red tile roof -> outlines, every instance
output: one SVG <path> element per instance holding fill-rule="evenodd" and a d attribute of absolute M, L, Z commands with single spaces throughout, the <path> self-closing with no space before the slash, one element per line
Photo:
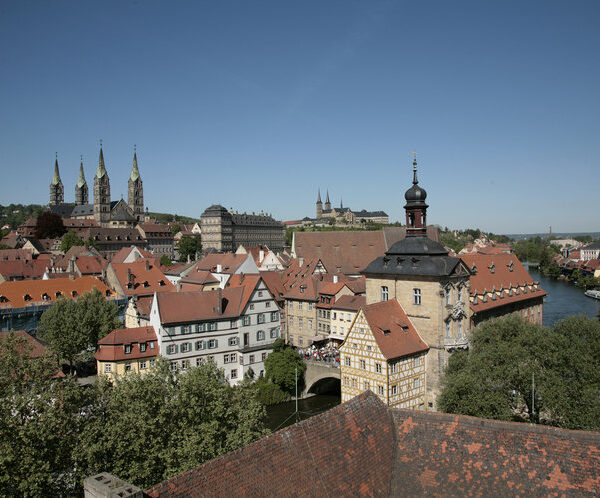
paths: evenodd
<path fill-rule="evenodd" d="M 338 298 L 335 303 L 330 307 L 337 310 L 337 309 L 353 311 L 357 311 L 361 308 L 364 308 L 366 305 L 366 296 L 362 295 L 345 295 Z"/>
<path fill-rule="evenodd" d="M 195 265 L 198 269 L 216 272 L 218 265 L 221 265 L 221 273 L 233 274 L 241 264 L 245 262 L 248 257 L 248 254 L 240 254 L 227 253 L 223 254 L 208 254 Z"/>
<path fill-rule="evenodd" d="M 33 259 L 33 251 L 28 249 L 0 249 L 0 262 L 5 261 L 28 261 Z"/>
<path fill-rule="evenodd" d="M 138 295 L 137 296 L 151 295 L 155 292 L 161 293 L 174 291 L 175 287 L 167 278 L 158 267 L 146 261 L 131 263 L 111 264 L 124 293 L 128 296 Z"/>
<path fill-rule="evenodd" d="M 421 338 L 417 331 L 397 300 L 394 299 L 369 305 L 363 309 L 365 316 L 380 349 L 382 353 L 388 360 L 398 358 L 428 351 L 429 347 Z"/>
<path fill-rule="evenodd" d="M 285 288 L 283 284 L 282 277 L 280 272 L 272 271 L 268 271 L 266 272 L 261 272 L 260 276 L 272 295 L 276 301 L 280 301 L 280 302 L 284 300 L 283 296 L 285 293 Z"/>
<path fill-rule="evenodd" d="M 159 350 L 156 334 L 153 326 L 144 326 L 146 327 L 126 328 L 113 330 L 105 337 L 98 341 L 99 350 L 94 355 L 97 360 L 102 361 L 117 361 L 131 359 L 131 360 L 158 356 Z M 146 351 L 142 352 L 140 349 L 140 344 L 146 344 Z M 131 352 L 126 354 L 125 349 L 126 345 L 131 346 Z M 150 348 L 152 343 L 155 348 Z"/>
<path fill-rule="evenodd" d="M 64 278 L 45 280 L 29 280 L 6 282 L 0 283 L 0 307 L 17 308 L 34 305 L 49 305 L 56 301 L 57 297 L 74 298 L 79 297 L 95 288 L 99 290 L 104 296 L 114 297 L 115 293 L 108 288 L 103 282 L 96 278 L 91 276 L 76 278 Z"/>
<path fill-rule="evenodd" d="M 50 261 L 45 259 L 34 259 L 36 260 L 24 261 L 20 260 L 6 261 L 0 261 L 0 273 L 6 280 L 17 279 L 41 279 L 45 272 L 46 268 L 52 268 L 52 265 Z"/>
<path fill-rule="evenodd" d="M 23 330 L 16 331 L 0 331 L 0 349 L 2 346 L 2 341 L 6 339 L 11 333 L 18 338 L 24 339 L 27 343 L 29 349 L 28 354 L 28 358 L 33 359 L 42 357 L 47 353 L 47 349 L 46 345 Z M 59 369 L 53 378 L 64 378 L 65 374 Z M 18 352 L 22 354 L 24 351 L 22 349 Z"/>
<path fill-rule="evenodd" d="M 202 292 L 169 292 L 157 294 L 160 317 L 163 324 L 184 323 L 238 317 L 242 311 L 241 306 L 244 295 L 244 287 L 234 287 Z M 219 304 L 219 294 L 221 299 Z"/>
<path fill-rule="evenodd" d="M 496 421 L 449 414 L 388 408 L 376 395 L 369 391 L 326 412 L 280 430 L 247 446 L 219 457 L 154 486 L 145 492 L 151 497 L 196 496 L 471 496 L 597 496 L 600 492 L 600 433 L 568 430 L 545 426 Z"/>
<path fill-rule="evenodd" d="M 201 284 L 216 283 L 220 280 L 213 276 L 212 273 L 206 270 L 201 270 L 197 268 L 188 273 L 186 276 L 181 279 L 181 283 L 186 283 Z"/>
<path fill-rule="evenodd" d="M 104 270 L 106 270 L 108 263 L 108 261 L 100 256 L 78 256 L 75 262 L 75 265 L 82 275 L 101 275 Z"/>

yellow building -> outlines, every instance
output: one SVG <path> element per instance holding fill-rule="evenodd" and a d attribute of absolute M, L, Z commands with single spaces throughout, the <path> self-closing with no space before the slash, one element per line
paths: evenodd
<path fill-rule="evenodd" d="M 370 390 L 379 396 L 384 403 L 393 407 L 425 410 L 427 352 L 429 348 L 421 338 L 397 300 L 390 300 L 369 305 L 359 311 L 340 349 L 341 381 L 341 398 L 344 402 L 365 391 Z"/>
<path fill-rule="evenodd" d="M 147 326 L 142 327 L 119 329 L 114 330 L 98 342 L 98 349 L 95 354 L 98 375 L 103 375 L 112 380 L 116 376 L 131 373 L 144 373 L 154 366 L 159 353 L 159 347 L 154 327 Z"/>
<path fill-rule="evenodd" d="M 366 305 L 366 297 L 363 295 L 345 295 L 337 299 L 331 307 L 331 328 L 329 336 L 331 344 L 340 344 L 346 337 L 351 325 L 360 309 Z"/>

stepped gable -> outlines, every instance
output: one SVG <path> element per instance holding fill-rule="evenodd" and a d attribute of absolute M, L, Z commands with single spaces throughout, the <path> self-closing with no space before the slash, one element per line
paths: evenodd
<path fill-rule="evenodd" d="M 381 230 L 373 231 L 333 231 L 311 232 L 294 232 L 294 250 L 297 257 L 321 260 L 328 273 L 342 273 L 350 275 L 357 275 L 372 261 L 382 254 L 398 241 L 406 237 L 406 227 L 386 227 Z M 427 228 L 427 234 L 433 241 L 439 241 L 439 230 L 433 226 Z"/>
<path fill-rule="evenodd" d="M 150 488 L 145 492 L 152 497 L 183 496 L 359 496 L 469 496 L 480 495 L 503 496 L 525 495 L 542 496 L 594 496 L 600 492 L 600 433 L 576 431 L 448 414 L 387 408 L 376 395 L 368 391 L 328 411 L 278 431 L 236 451 L 224 455 Z"/>
<path fill-rule="evenodd" d="M 387 408 L 371 393 L 367 393 L 324 413 L 278 431 L 252 444 L 213 460 L 153 487 L 145 492 L 152 497 L 177 496 L 211 496 L 228 497 L 244 495 L 251 496 L 286 496 L 293 495 L 318 496 L 385 495 L 389 494 L 389 485 L 395 449 L 393 420 Z"/>

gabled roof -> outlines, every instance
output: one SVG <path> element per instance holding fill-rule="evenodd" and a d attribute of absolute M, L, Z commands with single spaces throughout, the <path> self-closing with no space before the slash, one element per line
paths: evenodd
<path fill-rule="evenodd" d="M 206 270 L 214 272 L 217 272 L 217 266 L 221 264 L 221 273 L 229 274 L 233 274 L 243 262 L 244 263 L 249 256 L 246 254 L 240 254 L 226 253 L 224 254 L 208 254 L 203 258 L 197 262 L 196 267 L 202 270 Z"/>
<path fill-rule="evenodd" d="M 191 271 L 184 277 L 182 277 L 181 282 L 184 283 L 201 284 L 218 283 L 220 280 L 213 276 L 212 273 L 206 270 L 201 270 L 196 268 L 196 269 Z"/>
<path fill-rule="evenodd" d="M 363 311 L 372 333 L 383 355 L 389 360 L 428 351 L 429 347 L 421 338 L 417 331 L 397 300 L 391 298 L 391 300 L 375 303 L 367 306 Z"/>
<path fill-rule="evenodd" d="M 143 326 L 145 327 L 126 328 L 113 330 L 105 337 L 98 341 L 99 348 L 94 357 L 100 361 L 112 361 L 131 360 L 158 356 L 159 352 L 155 330 L 152 326 Z M 141 351 L 139 345 L 145 343 L 147 344 L 145 351 Z M 131 346 L 131 352 L 126 354 L 124 346 Z M 155 347 L 151 348 L 149 343 L 154 343 Z"/>
<path fill-rule="evenodd" d="M 17 279 L 41 279 L 43 276 L 47 268 L 51 269 L 58 266 L 62 271 L 64 268 L 57 265 L 53 266 L 50 260 L 44 259 L 36 259 L 29 261 L 0 261 L 0 273 L 6 280 Z"/>
<path fill-rule="evenodd" d="M 105 296 L 110 297 L 115 296 L 115 293 L 108 288 L 103 282 L 96 278 L 91 276 L 86 276 L 78 278 L 61 278 L 45 280 L 31 280 L 4 282 L 0 284 L 0 308 L 4 307 L 13 308 L 21 308 L 34 305 L 48 305 L 53 303 L 60 297 L 71 298 L 75 298 L 79 297 L 95 288 Z"/>
<path fill-rule="evenodd" d="M 224 319 L 239 317 L 242 310 L 241 306 L 244 293 L 244 287 L 234 287 L 202 292 L 169 292 L 156 294 L 162 324 L 171 324 Z"/>
<path fill-rule="evenodd" d="M 148 251 L 142 248 L 131 245 L 131 246 L 122 248 L 112 257 L 111 262 L 114 263 L 124 263 L 125 261 L 130 255 L 133 251 L 136 254 L 135 259 L 144 258 L 154 258 L 154 255 Z M 137 253 L 142 254 L 138 257 Z"/>
<path fill-rule="evenodd" d="M 0 262 L 5 261 L 27 261 L 33 259 L 33 252 L 28 249 L 0 249 Z"/>
<path fill-rule="evenodd" d="M 79 271 L 83 275 L 100 275 L 107 267 L 108 261 L 100 256 L 78 256 L 75 261 L 75 265 Z"/>
<path fill-rule="evenodd" d="M 151 295 L 155 292 L 161 293 L 174 291 L 176 289 L 173 285 L 156 265 L 146 260 L 141 262 L 116 264 L 111 263 L 117 278 L 124 292 L 128 296 L 138 295 L 136 296 Z"/>
<path fill-rule="evenodd" d="M 240 306 L 240 313 L 245 309 L 252 294 L 261 280 L 261 276 L 254 274 L 245 275 L 243 274 L 234 274 L 227 280 L 226 288 L 231 288 L 240 287 L 245 288 Z"/>
<path fill-rule="evenodd" d="M 366 296 L 362 295 L 345 295 L 339 297 L 336 301 L 331 307 L 333 309 L 339 310 L 353 311 L 357 311 L 361 308 L 364 308 L 366 305 Z"/>

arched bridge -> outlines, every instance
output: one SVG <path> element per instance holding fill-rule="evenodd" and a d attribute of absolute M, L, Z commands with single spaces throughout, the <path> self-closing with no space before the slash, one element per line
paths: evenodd
<path fill-rule="evenodd" d="M 305 374 L 305 388 L 301 396 L 304 397 L 308 394 L 319 394 L 329 392 L 340 392 L 340 381 L 341 377 L 339 364 L 325 361 L 309 360 L 305 360 L 307 367 Z"/>

